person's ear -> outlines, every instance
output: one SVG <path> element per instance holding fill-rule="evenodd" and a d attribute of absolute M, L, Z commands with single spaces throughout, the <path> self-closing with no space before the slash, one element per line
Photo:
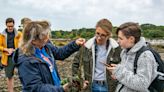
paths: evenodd
<path fill-rule="evenodd" d="M 135 41 L 135 37 L 131 36 L 130 35 L 129 39 L 131 43 L 134 43 Z"/>

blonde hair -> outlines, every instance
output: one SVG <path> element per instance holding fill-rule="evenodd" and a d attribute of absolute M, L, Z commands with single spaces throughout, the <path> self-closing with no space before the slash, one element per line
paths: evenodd
<path fill-rule="evenodd" d="M 34 55 L 34 48 L 31 42 L 34 40 L 42 40 L 43 38 L 44 37 L 49 35 L 51 29 L 50 28 L 50 24 L 46 21 L 31 21 L 31 22 L 27 24 L 23 30 L 23 34 L 22 41 L 20 47 L 20 51 L 21 49 L 22 54 L 24 54 L 28 56 L 32 55 L 33 53 Z"/>

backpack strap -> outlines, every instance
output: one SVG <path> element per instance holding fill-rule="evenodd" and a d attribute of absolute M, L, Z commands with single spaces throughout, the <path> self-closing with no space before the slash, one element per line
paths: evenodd
<path fill-rule="evenodd" d="M 138 51 L 137 51 L 134 62 L 134 74 L 136 74 L 137 68 L 137 63 L 138 59 L 142 52 L 147 51 L 145 50 L 149 50 L 149 48 L 145 46 L 144 46 Z M 119 92 L 123 89 L 124 85 L 122 83 L 122 85 L 118 91 Z"/>
<path fill-rule="evenodd" d="M 13 53 L 12 57 L 12 61 L 14 64 L 14 66 L 17 66 L 17 64 L 16 64 L 18 60 L 19 52 L 19 48 L 17 48 Z"/>
<path fill-rule="evenodd" d="M 136 74 L 137 70 L 137 64 L 139 56 L 145 51 L 147 50 L 151 50 L 148 48 L 150 47 L 144 46 L 142 48 L 141 47 L 139 51 L 137 51 L 134 62 L 134 74 Z"/>
<path fill-rule="evenodd" d="M 137 65 L 138 59 L 141 54 L 142 53 L 147 50 L 151 51 L 154 56 L 155 59 L 159 66 L 158 65 L 157 71 L 164 73 L 164 63 L 162 59 L 161 58 L 161 57 L 158 52 L 157 52 L 150 47 L 148 46 L 144 46 L 138 51 L 137 51 L 134 62 L 134 74 L 136 74 L 137 69 Z"/>

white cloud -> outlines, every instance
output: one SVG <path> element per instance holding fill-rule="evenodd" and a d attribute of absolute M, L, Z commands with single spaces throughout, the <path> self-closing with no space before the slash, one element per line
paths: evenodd
<path fill-rule="evenodd" d="M 159 25 L 163 25 L 164 16 L 164 12 L 162 12 L 164 9 L 164 1 L 162 0 L 13 0 L 1 0 L 0 3 L 0 13 L 1 15 L 0 20 L 4 20 L 5 22 L 5 18 L 10 17 L 14 17 L 18 22 L 17 26 L 21 22 L 19 22 L 22 17 L 29 17 L 35 20 L 38 19 L 46 19 L 50 21 L 51 21 L 53 28 L 58 29 L 68 29 L 86 27 L 93 27 L 100 18 L 105 18 L 103 17 L 110 19 L 113 23 L 113 24 L 118 26 L 124 22 L 131 21 L 133 21 L 141 23 L 147 23 L 147 22 Z M 4 25 L 3 23 L 0 23 L 0 24 Z"/>

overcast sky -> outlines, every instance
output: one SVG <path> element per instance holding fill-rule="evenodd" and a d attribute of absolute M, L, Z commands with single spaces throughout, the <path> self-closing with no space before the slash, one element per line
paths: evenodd
<path fill-rule="evenodd" d="M 139 24 L 146 23 L 151 23 L 157 25 L 164 25 L 164 0 L 0 0 L 0 30 L 2 31 L 5 27 L 5 19 L 8 17 L 12 17 L 15 19 L 16 23 L 15 27 L 17 28 L 20 23 L 21 18 L 25 17 L 29 17 L 33 20 L 39 20 L 41 19 L 50 21 L 52 25 L 51 29 L 57 30 L 61 29 L 64 30 L 68 30 L 85 27 L 86 28 L 91 28 L 95 27 L 96 22 L 102 18 L 106 18 L 112 21 L 112 22 L 114 26 L 118 26 L 123 23 L 126 22 L 131 21 L 141 23 Z"/>

